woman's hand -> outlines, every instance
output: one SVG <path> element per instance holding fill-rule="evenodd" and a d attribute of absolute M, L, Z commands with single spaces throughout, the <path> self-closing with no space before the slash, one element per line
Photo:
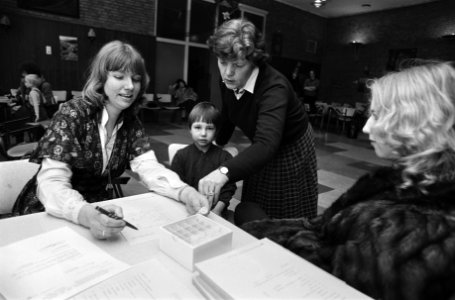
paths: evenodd
<path fill-rule="evenodd" d="M 109 217 L 103 214 L 96 210 L 94 206 L 87 204 L 81 208 L 78 218 L 80 224 L 84 226 L 89 228 L 91 233 L 95 238 L 102 239 L 107 239 L 114 236 L 118 234 L 122 231 L 126 224 L 123 220 L 117 220 Z M 123 213 L 121 207 L 114 205 L 107 205 L 102 207 L 109 212 L 114 212 L 118 217 L 123 218 Z"/>
<path fill-rule="evenodd" d="M 229 181 L 229 178 L 225 175 L 221 173 L 218 169 L 216 169 L 201 179 L 199 180 L 198 189 L 201 194 L 206 195 L 209 199 L 211 203 L 217 202 L 219 197 L 221 188 Z"/>
<path fill-rule="evenodd" d="M 218 201 L 215 206 L 212 210 L 212 212 L 220 216 L 222 216 L 222 214 L 226 206 L 226 204 L 224 202 Z"/>
<path fill-rule="evenodd" d="M 185 203 L 187 211 L 192 214 L 198 213 L 206 215 L 210 212 L 211 204 L 212 202 L 205 196 L 200 194 L 197 190 L 190 186 L 185 186 L 180 193 L 179 199 L 178 200 Z"/>

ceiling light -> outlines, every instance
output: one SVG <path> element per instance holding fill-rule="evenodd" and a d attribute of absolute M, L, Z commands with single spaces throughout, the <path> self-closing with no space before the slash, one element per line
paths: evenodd
<path fill-rule="evenodd" d="M 314 1 L 310 4 L 317 8 L 319 8 L 325 5 L 326 4 L 326 0 L 312 0 Z"/>

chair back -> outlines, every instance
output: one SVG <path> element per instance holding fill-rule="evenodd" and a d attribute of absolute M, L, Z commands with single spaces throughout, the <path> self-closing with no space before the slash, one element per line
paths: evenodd
<path fill-rule="evenodd" d="M 23 160 L 16 160 L 0 162 L 0 190 L 2 194 L 0 202 L 0 214 L 10 213 L 15 202 L 19 194 L 22 190 L 26 183 L 35 175 L 39 168 L 39 164 L 31 163 L 25 159 Z"/>
<path fill-rule="evenodd" d="M 157 99 L 160 103 L 167 104 L 171 104 L 172 102 L 172 95 L 170 94 L 157 94 Z"/>
<path fill-rule="evenodd" d="M 366 110 L 367 105 L 368 107 L 367 103 L 360 102 L 356 102 L 355 105 L 356 110 L 360 112 L 364 112 L 362 111 Z"/>
<path fill-rule="evenodd" d="M 67 99 L 67 91 L 65 90 L 53 90 L 53 95 L 57 102 L 65 102 Z"/>
<path fill-rule="evenodd" d="M 153 102 L 154 100 L 154 94 L 150 93 L 145 93 L 147 94 L 144 94 L 145 101 L 148 102 Z"/>
<path fill-rule="evenodd" d="M 348 117 L 353 117 L 355 113 L 356 109 L 354 108 L 347 107 L 343 107 L 341 110 L 343 116 Z"/>
<path fill-rule="evenodd" d="M 169 165 L 173 164 L 172 163 L 172 161 L 177 151 L 188 146 L 188 144 L 176 143 L 170 143 L 168 147 Z"/>
<path fill-rule="evenodd" d="M 82 91 L 78 91 L 72 90 L 71 93 L 72 97 L 74 98 L 82 96 Z"/>

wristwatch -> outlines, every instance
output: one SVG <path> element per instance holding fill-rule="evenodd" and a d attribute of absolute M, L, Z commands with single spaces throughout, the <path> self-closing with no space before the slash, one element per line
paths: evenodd
<path fill-rule="evenodd" d="M 229 170 L 227 167 L 223 166 L 222 166 L 217 169 L 223 174 L 227 176 L 228 176 Z"/>

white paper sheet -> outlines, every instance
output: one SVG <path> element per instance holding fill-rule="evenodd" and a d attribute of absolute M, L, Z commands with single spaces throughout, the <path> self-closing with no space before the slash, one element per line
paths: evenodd
<path fill-rule="evenodd" d="M 152 240 L 157 240 L 159 237 L 159 227 L 164 225 L 186 217 L 189 215 L 185 208 L 181 203 L 149 193 L 146 193 L 141 197 L 135 196 L 135 199 L 134 203 L 128 202 L 126 197 L 124 201 L 115 203 L 123 208 L 124 219 L 136 226 L 139 230 L 133 230 L 129 228 L 125 228 L 122 232 L 122 234 L 131 245 L 137 244 Z"/>
<path fill-rule="evenodd" d="M 71 299 L 78 300 L 89 300 L 102 299 L 104 300 L 119 299 L 200 299 L 201 295 L 198 292 L 191 289 L 186 286 L 157 260 L 154 259 L 138 264 L 127 270 L 77 295 Z"/>
<path fill-rule="evenodd" d="M 267 239 L 263 239 L 239 249 L 196 264 L 196 280 L 202 280 L 221 296 L 236 299 L 338 299 L 371 299 L 348 285 L 344 282 L 314 265 Z M 217 294 L 212 296 L 217 299 Z M 210 293 L 209 288 L 205 292 Z M 199 289 L 204 287 L 198 285 Z"/>
<path fill-rule="evenodd" d="M 65 227 L 22 240 L 0 248 L 0 292 L 8 299 L 63 299 L 71 296 L 126 269 L 130 266 L 114 258 L 68 227 Z"/>

